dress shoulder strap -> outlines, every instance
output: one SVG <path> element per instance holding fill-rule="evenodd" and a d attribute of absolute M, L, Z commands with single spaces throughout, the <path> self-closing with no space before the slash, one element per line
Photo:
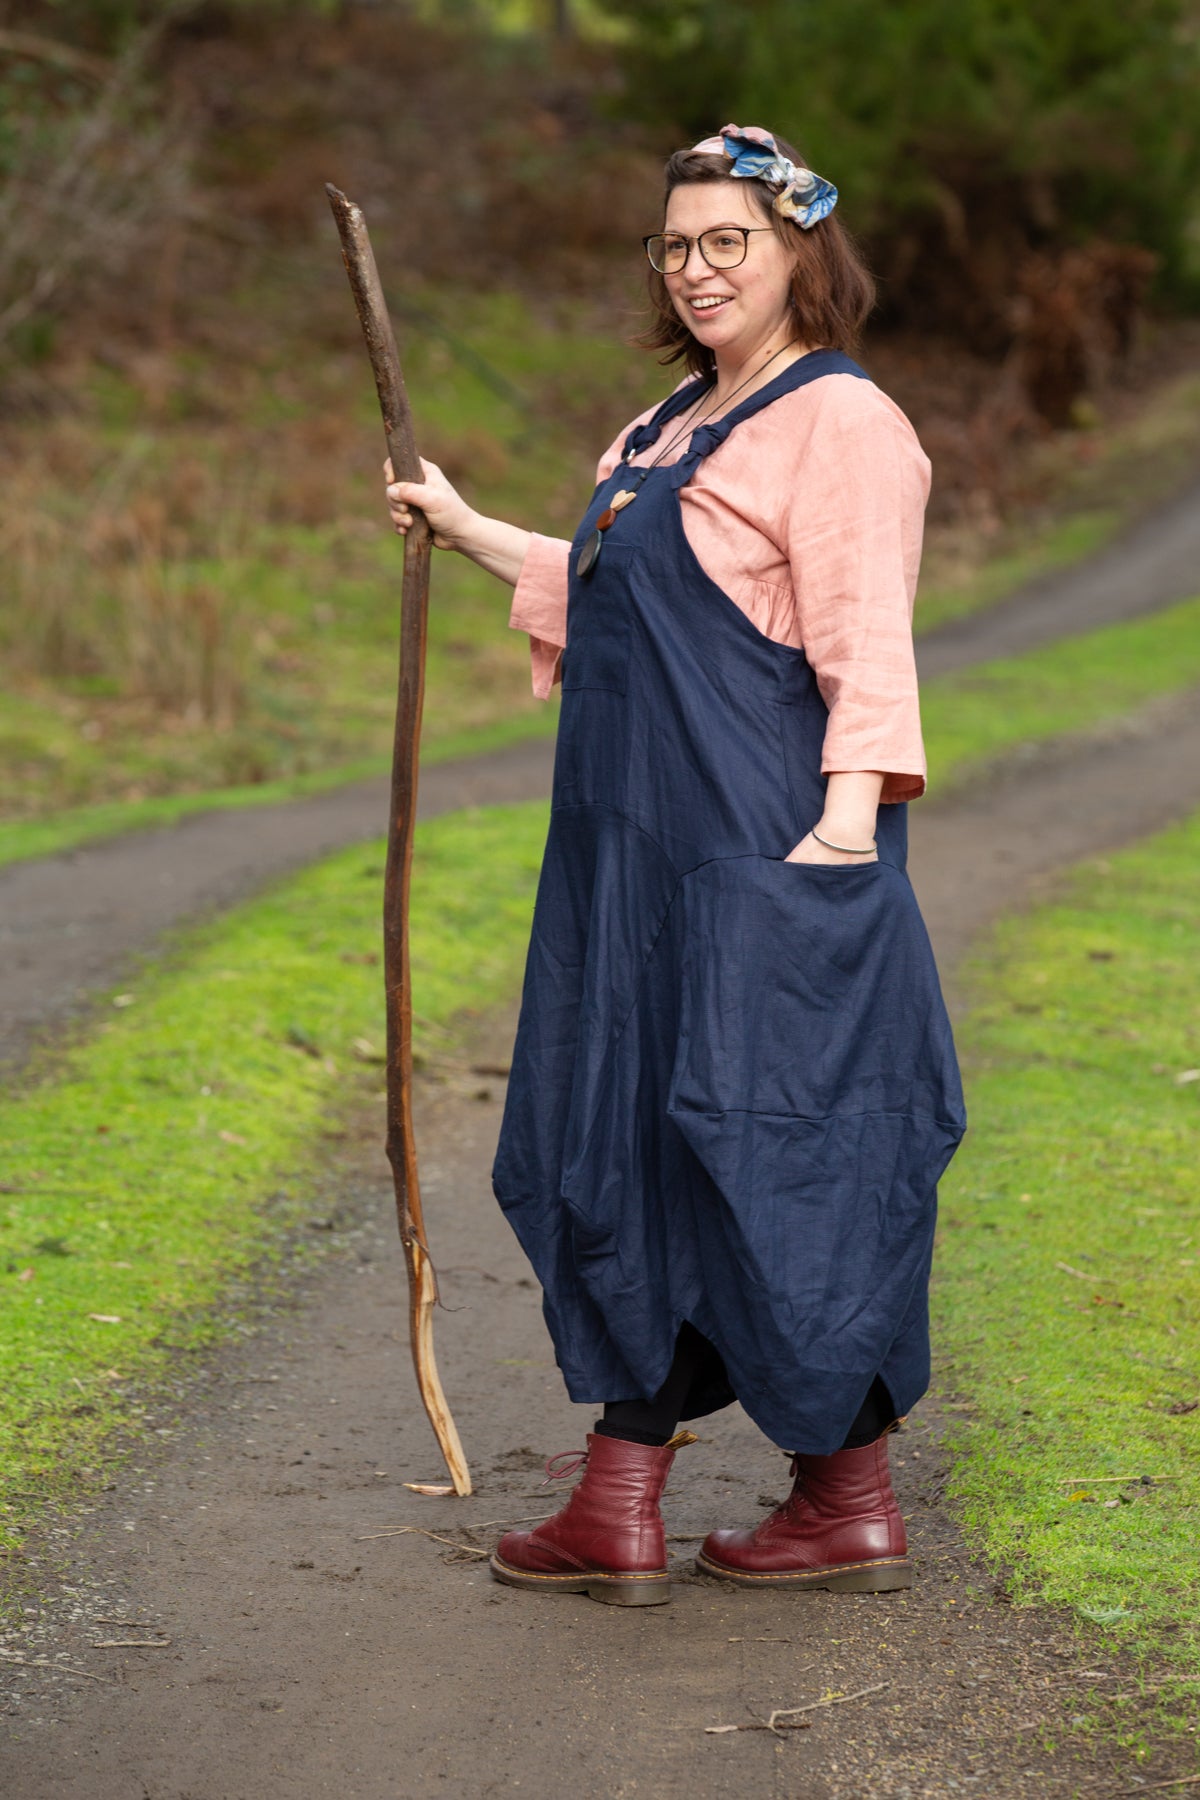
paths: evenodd
<path fill-rule="evenodd" d="M 664 426 L 692 406 L 700 395 L 710 392 L 715 383 L 713 378 L 696 377 L 682 385 L 665 398 L 649 420 L 633 428 L 627 435 L 623 449 L 623 457 L 628 458 L 655 443 L 658 439 Z"/>
<path fill-rule="evenodd" d="M 719 420 L 701 426 L 692 434 L 687 451 L 669 470 L 672 487 L 681 487 L 689 481 L 701 461 L 722 445 L 737 426 L 783 396 L 828 375 L 847 374 L 869 381 L 870 377 L 863 368 L 842 352 L 833 350 L 816 350 L 803 356 Z"/>
<path fill-rule="evenodd" d="M 869 380 L 867 372 L 850 357 L 836 350 L 818 350 L 805 354 L 718 421 L 698 427 L 690 441 L 688 452 L 673 467 L 674 485 L 684 485 L 701 460 L 719 446 L 737 425 L 785 394 L 826 375 L 842 373 Z M 698 396 L 711 391 L 715 381 L 698 377 L 677 389 L 662 402 L 649 421 L 631 429 L 624 442 L 623 457 L 628 459 L 656 443 L 665 425 L 693 406 Z"/>

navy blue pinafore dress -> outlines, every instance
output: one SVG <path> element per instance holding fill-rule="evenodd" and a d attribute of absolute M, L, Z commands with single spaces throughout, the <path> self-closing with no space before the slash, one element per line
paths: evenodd
<path fill-rule="evenodd" d="M 828 373 L 864 373 L 839 352 L 805 355 L 718 422 L 697 429 L 683 458 L 643 475 L 623 464 L 597 490 L 574 542 L 550 826 L 536 903 L 509 1089 L 493 1173 L 494 1189 L 544 1288 L 544 1311 L 570 1397 L 578 1403 L 652 1397 L 664 1381 L 685 1320 L 713 1347 L 682 1413 L 691 1418 L 737 1399 L 769 1438 L 785 1449 L 820 1454 L 837 1450 L 877 1373 L 903 1415 L 925 1391 L 929 1376 L 928 1288 L 938 1183 L 966 1124 L 952 1037 L 926 932 L 905 870 L 906 806 L 879 808 L 877 864 L 814 866 L 784 860 L 823 813 L 822 748 L 828 712 L 803 651 L 768 639 L 703 570 L 683 531 L 678 490 L 742 421 L 790 390 Z M 638 499 L 618 513 L 591 574 L 580 578 L 575 564 L 614 493 L 640 479 Z M 627 457 L 649 445 L 696 397 L 689 383 L 626 440 Z"/>

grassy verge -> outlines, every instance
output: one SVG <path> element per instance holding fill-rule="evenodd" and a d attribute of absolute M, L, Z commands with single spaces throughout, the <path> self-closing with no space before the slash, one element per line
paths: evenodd
<path fill-rule="evenodd" d="M 381 851 L 361 846 L 334 856 L 212 925 L 180 936 L 167 960 L 101 1008 L 101 1028 L 22 1093 L 0 1102 L 0 1466 L 4 1476 L 0 1544 L 11 1546 L 38 1504 L 68 1497 L 96 1481 L 118 1430 L 154 1429 L 154 1392 L 174 1354 L 237 1328 L 237 1307 L 227 1305 L 231 1282 L 291 1255 L 294 1229 L 312 1210 L 303 1171 L 323 1122 L 365 1085 L 379 1088 L 383 1021 L 377 949 Z M 418 1053 L 436 1051 L 467 993 L 474 1008 L 496 1003 L 517 986 L 546 820 L 544 805 L 451 815 L 418 827 L 412 948 Z"/>
<path fill-rule="evenodd" d="M 931 680 L 922 687 L 922 711 L 931 789 L 937 792 L 978 774 L 982 766 L 1012 750 L 1107 726 L 1157 696 L 1183 692 L 1200 682 L 1200 599 L 1192 599 L 1141 619 L 1113 625 L 1027 653 Z"/>
<path fill-rule="evenodd" d="M 1198 921 L 1195 878 L 1200 838 L 1200 817 L 1114 860 L 1081 867 L 1062 903 L 1005 923 L 972 971 L 977 1004 L 961 1034 L 973 1127 L 945 1182 L 936 1311 L 947 1381 L 967 1398 L 950 1441 L 956 1455 L 953 1479 L 970 1531 L 1006 1569 L 1013 1598 L 1065 1605 L 1170 1673 L 1159 1699 L 1181 1724 L 1195 1721 L 1195 1682 L 1200 1679 L 1200 1571 L 1195 1554 L 1200 1503 L 1200 1207 L 1196 1178 L 1200 1115 L 1200 976 L 1194 952 Z"/>
<path fill-rule="evenodd" d="M 1110 417 L 1102 418 L 1094 412 L 1075 429 L 1051 433 L 1027 450 L 1008 500 L 1008 519 L 1004 522 L 985 507 L 982 520 L 966 515 L 928 529 L 915 621 L 918 633 L 984 609 L 1027 583 L 1098 552 L 1125 526 L 1181 487 L 1195 471 L 1200 380 L 1194 372 L 1177 375 L 1138 395 L 1136 405 L 1111 395 Z"/>
<path fill-rule="evenodd" d="M 376 757 L 271 782 L 115 802 L 78 808 L 40 818 L 0 822 L 0 865 L 49 855 L 118 834 L 172 825 L 185 817 L 206 811 L 233 810 L 282 802 L 333 790 L 354 781 L 387 773 L 391 758 L 381 753 Z M 421 763 L 426 767 L 449 759 L 484 754 L 530 738 L 552 735 L 557 726 L 557 705 L 539 703 L 537 712 L 424 743 Z"/>

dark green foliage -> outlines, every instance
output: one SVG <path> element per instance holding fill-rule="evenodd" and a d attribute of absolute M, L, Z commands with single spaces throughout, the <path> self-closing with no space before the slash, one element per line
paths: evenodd
<path fill-rule="evenodd" d="M 1200 293 L 1193 222 L 1200 147 L 1194 127 L 1200 108 L 1200 58 L 1189 0 L 838 0 L 742 0 L 613 0 L 612 11 L 627 19 L 631 35 L 627 104 L 677 135 L 701 135 L 728 120 L 765 124 L 796 141 L 811 164 L 839 184 L 851 222 L 870 237 L 893 287 L 893 304 L 917 307 L 931 257 L 1008 257 L 1014 249 L 1050 249 L 1095 238 L 1143 245 L 1160 257 L 1162 285 L 1180 296 Z"/>

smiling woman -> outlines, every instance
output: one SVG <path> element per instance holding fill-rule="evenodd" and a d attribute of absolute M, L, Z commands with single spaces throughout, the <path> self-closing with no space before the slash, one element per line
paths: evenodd
<path fill-rule="evenodd" d="M 927 1290 L 937 1182 L 963 1130 L 961 1091 L 937 974 L 905 867 L 905 803 L 925 786 L 910 625 L 930 467 L 906 418 L 846 353 L 871 302 L 871 282 L 832 213 L 837 191 L 762 129 L 731 126 L 669 160 L 663 220 L 645 241 L 657 318 L 643 341 L 691 371 L 674 393 L 621 431 L 599 462 L 596 487 L 572 544 L 478 516 L 435 468 L 387 490 L 398 531 L 422 508 L 441 546 L 460 550 L 515 587 L 510 622 L 531 636 L 535 692 L 562 685 L 553 803 L 493 1186 L 545 1289 L 545 1313 L 571 1398 L 601 1405 L 580 1484 L 560 1515 L 500 1542 L 492 1572 L 509 1585 L 642 1606 L 670 1598 L 659 1498 L 677 1447 L 676 1423 L 738 1401 L 772 1441 L 795 1456 L 792 1498 L 755 1531 L 712 1532 L 698 1559 L 703 1573 L 754 1587 L 896 1589 L 913 1578 L 887 1469 L 887 1436 L 929 1380 Z"/>
<path fill-rule="evenodd" d="M 727 341 L 710 337 L 702 315 L 741 298 L 751 305 L 769 266 L 785 301 L 778 329 L 788 326 L 798 342 L 852 351 L 874 302 L 874 283 L 849 233 L 833 213 L 837 189 L 804 166 L 797 151 L 783 138 L 774 139 L 775 158 L 749 150 L 738 160 L 750 164 L 743 178 L 733 181 L 720 137 L 677 153 L 666 164 L 667 200 L 663 237 L 674 246 L 674 254 L 659 254 L 646 239 L 654 323 L 637 341 L 646 348 L 665 350 L 664 362 L 682 359 L 692 373 L 704 376 L 714 371 L 718 349 L 728 350 Z M 681 261 L 678 248 L 688 231 L 730 226 L 740 242 L 725 252 L 692 254 L 689 244 Z M 752 169 L 765 161 L 795 172 L 790 210 L 780 210 Z M 770 232 L 775 244 L 749 250 L 746 235 Z M 749 263 L 749 274 L 738 277 L 738 266 Z M 705 224 L 685 224 L 686 219 L 702 219 L 707 212 Z M 744 138 L 754 144 L 751 127 Z"/>

